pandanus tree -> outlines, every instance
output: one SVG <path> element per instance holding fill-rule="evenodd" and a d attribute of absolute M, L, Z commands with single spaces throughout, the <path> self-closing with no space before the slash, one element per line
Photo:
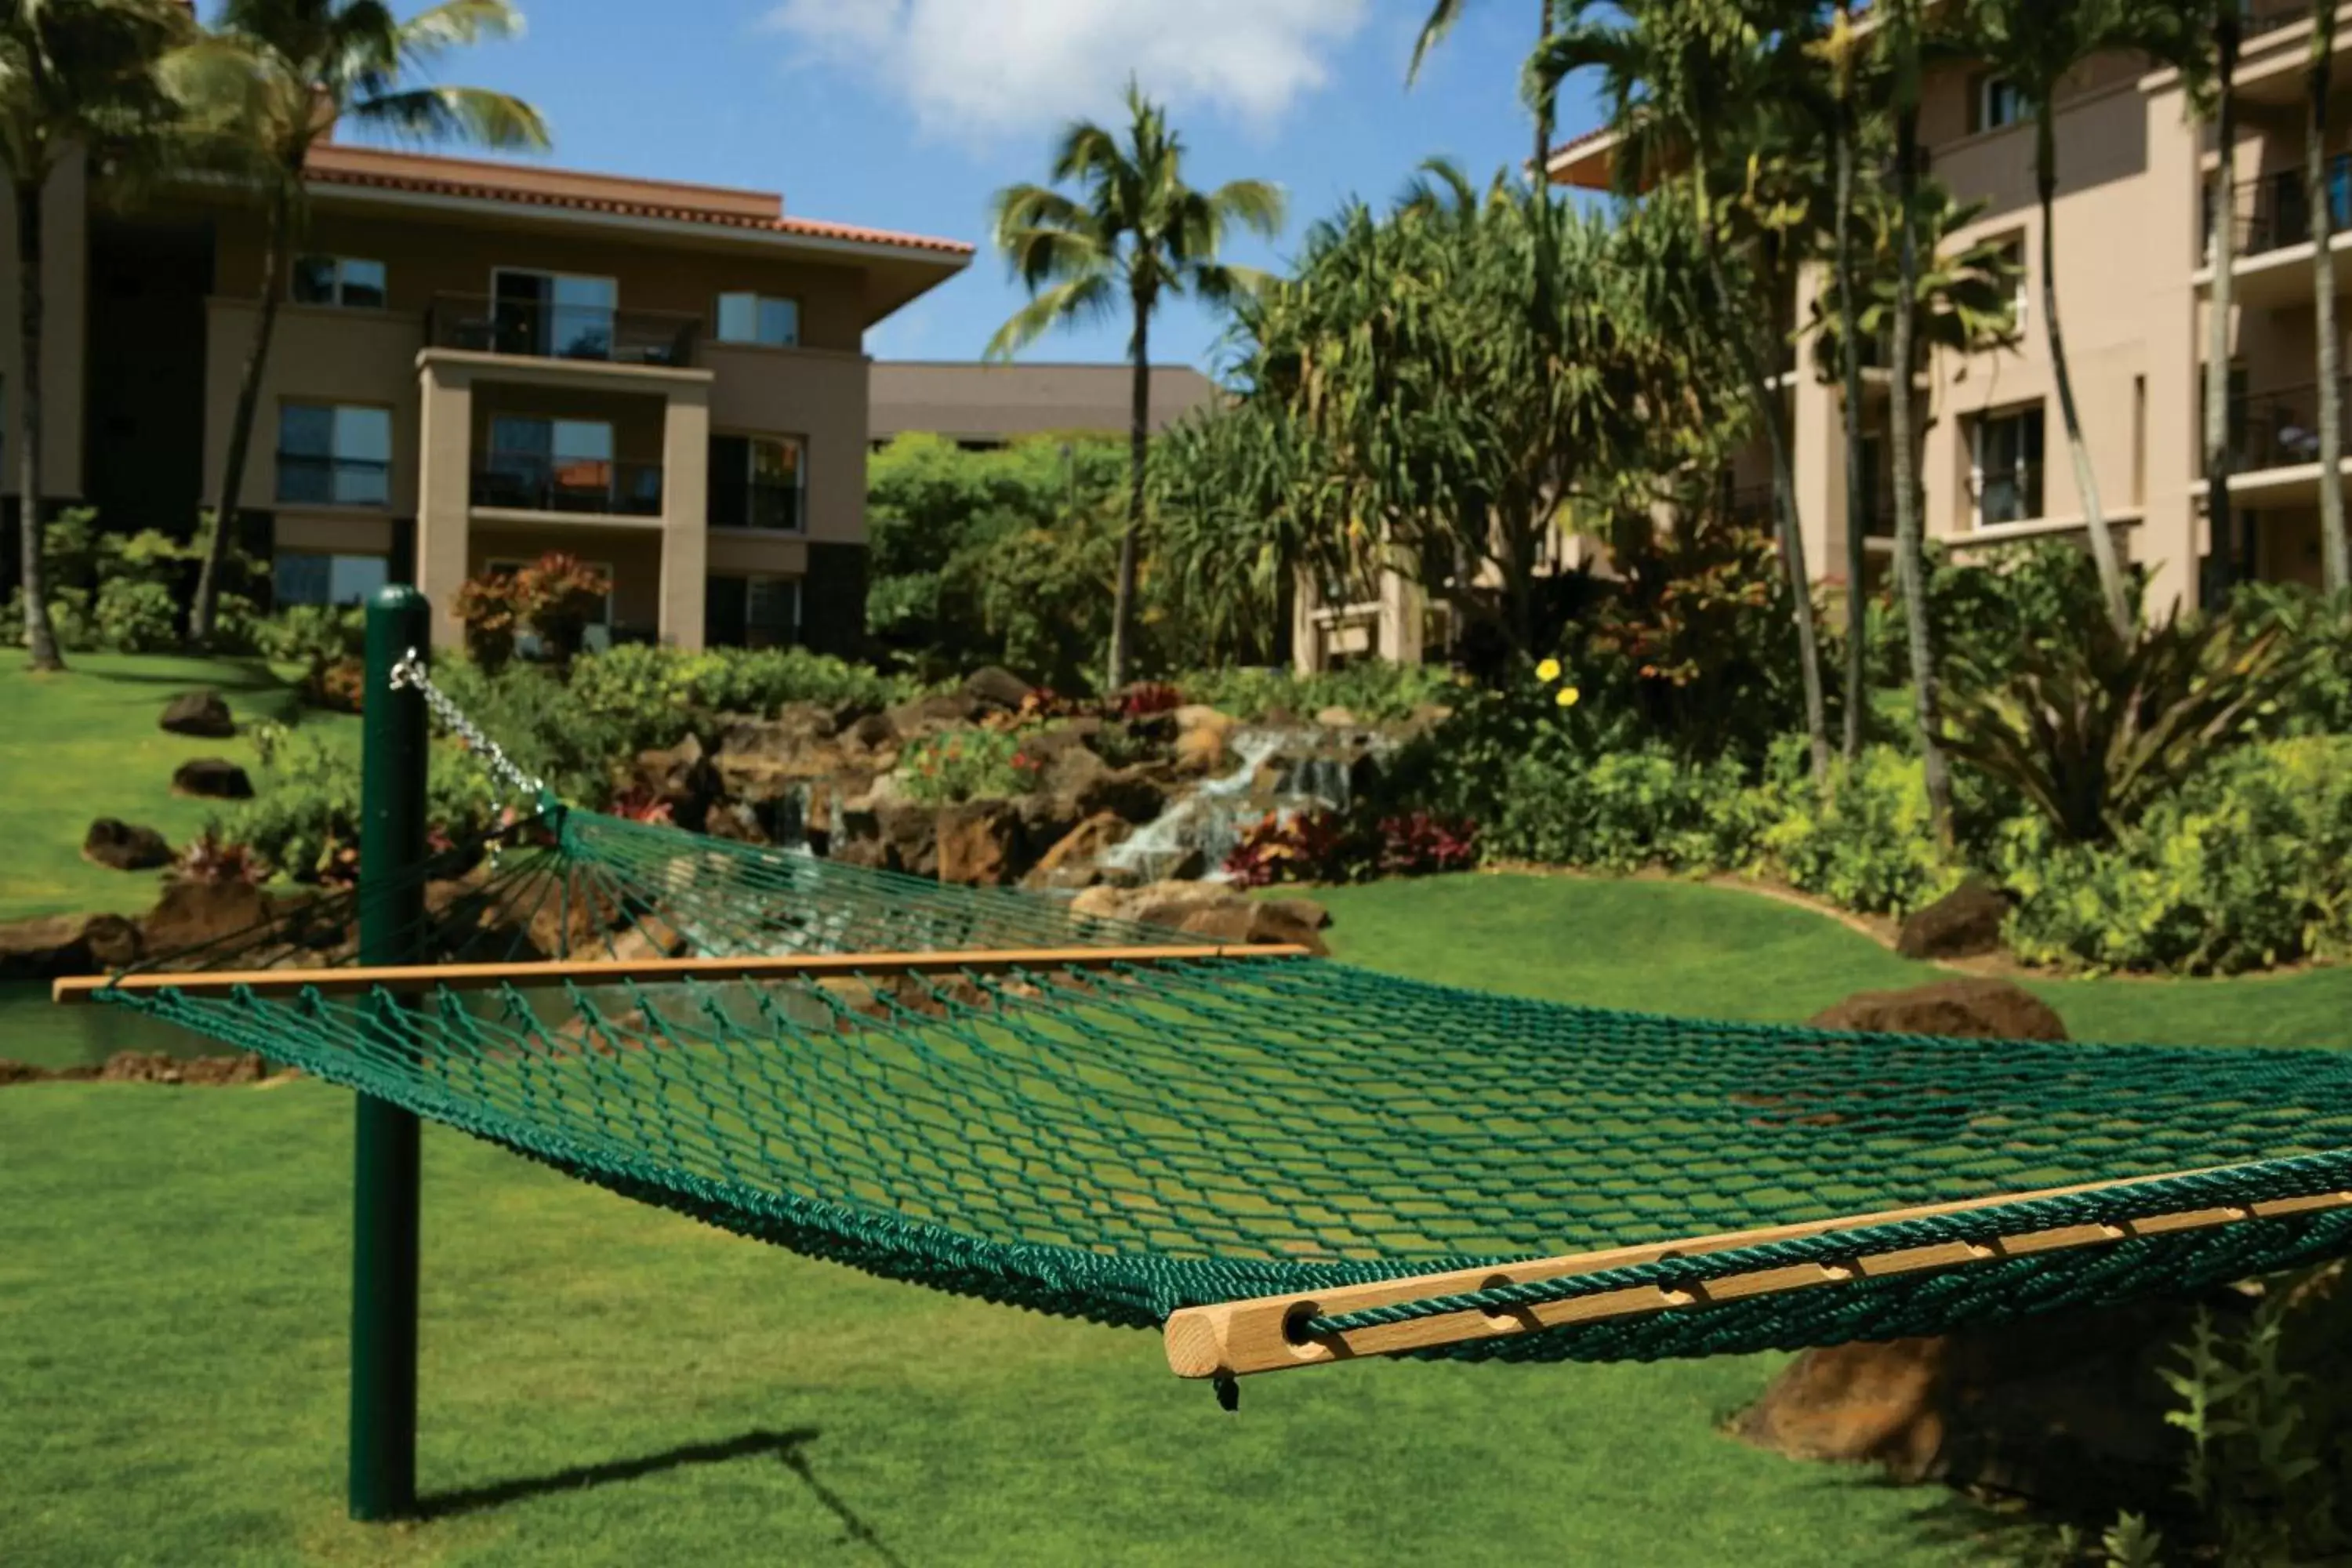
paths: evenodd
<path fill-rule="evenodd" d="M 1718 316 L 1716 339 L 1727 346 L 1766 435 L 1773 470 L 1774 508 L 1780 560 L 1790 579 L 1813 773 L 1825 784 L 1831 762 L 1819 641 L 1795 490 L 1792 432 L 1779 382 L 1787 328 L 1780 280 L 1793 276 L 1819 223 L 1792 179 L 1759 181 L 1776 163 L 1784 175 L 1795 173 L 1789 148 L 1790 114 L 1780 45 L 1791 21 L 1788 7 L 1752 0 L 1564 0 L 1561 25 L 1528 63 L 1528 91 L 1538 103 L 1550 100 L 1566 79 L 1582 73 L 1597 73 L 1622 144 L 1614 166 L 1625 194 L 1672 187 L 1686 201 L 1695 223 L 1698 264 Z M 1740 291 L 1741 258 L 1762 285 L 1760 296 Z"/>
<path fill-rule="evenodd" d="M 1115 691 L 1129 677 L 1140 536 L 1146 521 L 1150 419 L 1150 338 L 1152 321 L 1163 302 L 1185 295 L 1213 303 L 1228 302 L 1257 285 L 1257 274 L 1222 259 L 1224 240 L 1236 227 L 1271 237 L 1283 226 L 1286 202 L 1278 187 L 1260 180 L 1235 180 L 1204 192 L 1184 180 L 1185 145 L 1160 108 L 1129 83 L 1125 135 L 1092 121 L 1075 122 L 1061 134 L 1053 157 L 1050 185 L 1019 184 L 998 192 L 993 202 L 994 240 L 1031 299 L 994 333 L 986 352 L 991 358 L 1008 358 L 1055 327 L 1092 322 L 1127 312 L 1131 371 L 1129 499 L 1118 556 L 1106 682 Z"/>
<path fill-rule="evenodd" d="M 168 78 L 215 163 L 241 176 L 264 205 L 266 235 L 251 339 L 247 343 L 190 627 L 192 640 L 202 645 L 212 634 L 273 333 L 285 293 L 292 250 L 306 219 L 302 178 L 311 153 L 344 124 L 423 144 L 459 144 L 504 151 L 542 151 L 550 140 L 540 112 L 520 98 L 477 87 L 416 84 L 415 79 L 457 48 L 520 34 L 523 17 L 511 0 L 446 0 L 403 21 L 383 0 L 226 0 L 208 36 L 173 56 Z"/>
<path fill-rule="evenodd" d="M 88 159 L 100 179 L 169 157 L 176 126 L 157 75 L 161 63 L 192 26 L 186 10 L 173 0 L 8 0 L 0 5 L 0 155 L 6 161 L 16 227 L 20 352 L 11 447 L 18 475 L 24 633 L 33 668 L 52 670 L 64 667 L 49 615 L 43 508 L 43 411 L 46 307 L 42 264 L 47 244 L 43 196 L 55 174 L 72 161 Z"/>

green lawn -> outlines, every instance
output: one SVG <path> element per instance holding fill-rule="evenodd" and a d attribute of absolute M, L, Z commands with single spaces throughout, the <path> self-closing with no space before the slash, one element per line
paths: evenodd
<path fill-rule="evenodd" d="M 937 1296 L 743 1242 L 567 1181 L 452 1133 L 428 1129 L 422 1469 L 432 1517 L 392 1531 L 348 1524 L 341 1504 L 350 1100 L 336 1090 L 304 1082 L 236 1091 L 54 1085 L 0 1091 L 0 1563 L 893 1563 L 1588 1562 L 1766 1565 L 1979 1562 L 1995 1553 L 1994 1523 L 1942 1494 L 1752 1452 L 1715 1431 L 1769 1376 L 1773 1358 L 1598 1368 L 1377 1364 L 1254 1381 L 1234 1416 L 1165 1373 L 1157 1341 Z M 1336 946 L 1349 960 L 1435 980 L 1635 1006 L 1780 1018 L 1923 973 L 1826 919 L 1754 897 L 1685 884 L 1466 877 L 1334 891 Z M 2352 973 L 2169 987 L 2107 981 L 2048 987 L 2078 1030 L 2159 1039 L 2352 1039 Z M 54 1026 L 17 1009 L 19 1037 Z"/>
<path fill-rule="evenodd" d="M 90 865 L 78 852 L 89 821 L 104 815 L 157 827 L 177 847 L 198 831 L 215 808 L 208 803 L 173 798 L 168 787 L 174 767 L 191 757 L 218 754 L 251 766 L 253 747 L 244 736 L 219 742 L 164 733 L 155 722 L 171 697 L 203 685 L 220 690 L 241 722 L 267 720 L 338 726 L 357 732 L 355 721 L 339 715 L 302 714 L 290 684 L 258 660 L 83 654 L 72 656 L 63 675 L 36 675 L 25 668 L 21 655 L 0 658 L 0 713 L 6 720 L 0 752 L 0 921 L 78 910 L 137 912 L 152 905 L 156 893 L 154 874 L 119 872 Z"/>

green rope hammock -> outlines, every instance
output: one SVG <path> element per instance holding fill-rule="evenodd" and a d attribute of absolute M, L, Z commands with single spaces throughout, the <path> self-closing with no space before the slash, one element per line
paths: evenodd
<path fill-rule="evenodd" d="M 1699 1289 L 1740 1272 L 1864 1253 L 2338 1192 L 2352 1185 L 2352 1060 L 2324 1050 L 2130 1047 L 1883 1037 L 1608 1012 L 1417 984 L 1319 960 L 1274 957 L 727 980 L 364 992 L 107 988 L 98 994 L 488 1140 L 586 1180 L 743 1235 L 948 1291 L 1113 1324 L 1159 1326 L 1179 1309 L 1635 1243 L 1960 1200 L 1995 1200 L 1962 1212 L 1403 1300 L 1299 1322 L 1307 1339 L 1457 1311 L 1508 1312 L 1643 1284 Z M 1094 949 L 1184 940 L 1072 914 L 1063 903 L 1012 891 L 960 889 L 561 809 L 431 868 L 419 962 Z M 2103 1246 L 1453 1343 L 1433 1353 L 1522 1359 L 1653 1358 L 1870 1340 L 2208 1284 L 2352 1250 L 2352 1209 L 2332 1208 Z M 349 900 L 295 910 L 269 926 L 164 962 L 177 971 L 324 968 L 349 963 Z M 2008 1202 L 2002 1194 L 2122 1180 L 2092 1193 Z"/>

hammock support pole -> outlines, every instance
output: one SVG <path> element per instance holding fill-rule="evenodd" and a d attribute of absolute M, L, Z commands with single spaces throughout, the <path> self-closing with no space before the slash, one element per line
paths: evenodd
<path fill-rule="evenodd" d="M 415 1114 L 363 1094 L 355 1108 L 348 1510 L 354 1521 L 383 1522 L 415 1513 L 420 1213 L 420 1126 Z M 393 668 L 409 649 L 427 647 L 431 630 L 428 601 L 412 586 L 382 590 L 367 605 L 359 906 L 360 956 L 370 966 L 406 963 L 423 912 L 421 883 L 414 873 L 425 862 L 428 720 L 422 692 L 393 682 Z M 386 1008 L 377 1026 L 394 1031 L 401 1027 L 397 1005 Z"/>

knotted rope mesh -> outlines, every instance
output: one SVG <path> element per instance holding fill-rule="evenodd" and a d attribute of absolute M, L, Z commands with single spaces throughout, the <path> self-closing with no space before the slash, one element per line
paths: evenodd
<path fill-rule="evenodd" d="M 1255 958 L 915 972 L 881 966 L 823 977 L 328 994 L 106 991 L 100 995 L 409 1109 L 598 1184 L 745 1235 L 943 1289 L 1113 1324 L 1156 1325 L 1178 1307 L 1623 1245 L 2219 1166 L 2213 1173 L 1905 1223 L 1899 1246 L 2352 1187 L 2352 1061 L 2327 1051 L 2057 1045 L 1863 1035 L 1600 1011 L 1415 983 L 1314 959 Z M 419 961 L 1093 949 L 1189 939 L 1072 913 L 1066 904 L 1008 890 L 960 889 L 583 813 L 557 812 L 427 868 Z M 2216 1281 L 2352 1248 L 2352 1217 L 2341 1211 L 1464 1344 L 1445 1353 L 1512 1358 L 1645 1358 L 1873 1338 Z M 1496 1310 L 1636 1283 L 1688 1283 L 1780 1262 L 1854 1255 L 1851 1231 L 1322 1320 L 1319 1331 L 1475 1305 Z M 334 966 L 352 960 L 348 897 L 292 907 L 268 926 L 164 962 L 185 970 Z"/>

